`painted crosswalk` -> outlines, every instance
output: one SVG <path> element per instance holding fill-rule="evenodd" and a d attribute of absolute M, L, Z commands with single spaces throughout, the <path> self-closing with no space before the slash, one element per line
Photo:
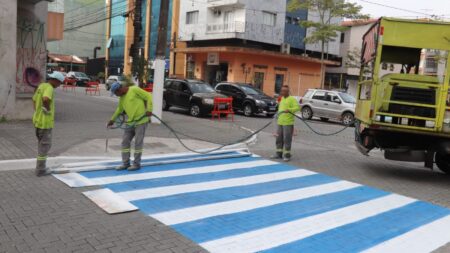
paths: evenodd
<path fill-rule="evenodd" d="M 430 252 L 450 242 L 450 209 L 351 182 L 345 181 L 310 171 L 250 156 L 251 157 L 221 158 L 145 167 L 141 171 L 133 172 L 107 170 L 82 172 L 76 177 L 90 185 L 102 185 L 123 199 L 128 201 L 143 212 L 169 226 L 211 252 L 243 253 L 248 252 L 424 252 Z"/>

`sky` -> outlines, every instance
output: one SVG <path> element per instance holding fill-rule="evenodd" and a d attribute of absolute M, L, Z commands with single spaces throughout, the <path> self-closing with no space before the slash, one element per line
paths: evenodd
<path fill-rule="evenodd" d="M 427 14 L 431 14 L 441 16 L 445 16 L 444 19 L 450 20 L 450 0 L 350 0 L 348 1 L 353 2 L 363 6 L 363 13 L 368 14 L 373 17 L 387 16 L 394 17 L 410 18 L 423 17 Z M 377 5 L 378 4 L 385 5 L 396 8 L 391 8 L 383 6 Z M 398 10 L 400 9 L 406 9 L 404 10 Z"/>

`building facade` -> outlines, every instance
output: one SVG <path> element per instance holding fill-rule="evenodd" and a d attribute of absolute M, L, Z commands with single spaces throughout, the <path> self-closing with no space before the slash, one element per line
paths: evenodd
<path fill-rule="evenodd" d="M 32 102 L 31 98 L 36 88 L 46 77 L 47 55 L 47 43 L 49 39 L 54 40 L 59 39 L 63 36 L 61 32 L 63 24 L 62 15 L 56 13 L 48 15 L 48 2 L 40 0 L 4 0 L 0 6 L 0 49 L 0 79 L 0 118 L 15 119 L 27 119 L 31 118 L 33 112 Z M 52 24 L 48 24 L 48 20 L 52 21 Z"/>
<path fill-rule="evenodd" d="M 50 53 L 76 56 L 82 58 L 94 58 L 94 49 L 98 47 L 96 54 L 97 57 L 104 57 L 105 47 L 105 33 L 106 21 L 102 20 L 105 16 L 105 0 L 96 0 L 87 2 L 86 0 L 57 0 L 49 4 L 49 10 L 55 9 L 64 14 L 64 22 L 66 25 L 63 38 L 57 41 L 48 42 L 48 49 Z M 82 25 L 92 23 L 84 26 Z"/>
<path fill-rule="evenodd" d="M 300 21 L 308 19 L 308 10 L 303 10 L 291 13 L 286 11 L 287 1 L 267 0 L 210 0 L 206 1 L 181 1 L 179 19 L 179 40 L 185 44 L 184 48 L 176 47 L 173 52 L 184 55 L 185 72 L 183 77 L 202 79 L 214 85 L 222 81 L 250 83 L 259 88 L 269 95 L 277 95 L 283 85 L 289 85 L 294 95 L 302 96 L 307 89 L 320 87 L 321 72 L 320 61 L 305 55 L 307 48 L 303 41 L 307 33 L 306 29 L 299 26 Z M 328 60 L 325 64 L 338 64 Z"/>
<path fill-rule="evenodd" d="M 131 68 L 133 59 L 130 55 L 131 46 L 134 42 L 134 29 L 131 11 L 135 8 L 135 0 L 107 0 L 107 11 L 110 18 L 106 26 L 106 69 L 107 75 L 131 74 Z M 155 58 L 158 33 L 158 28 L 161 0 L 141 0 L 141 31 L 139 36 L 139 40 L 137 44 L 137 49 L 149 64 L 149 68 L 152 69 L 152 62 Z M 166 58 L 168 63 L 169 61 L 170 47 L 172 31 L 172 22 L 169 22 L 168 29 Z M 172 1 L 170 1 L 169 14 L 168 21 L 172 20 Z M 167 72 L 169 71 L 169 62 L 166 66 Z M 122 12 L 124 15 L 117 15 Z"/>

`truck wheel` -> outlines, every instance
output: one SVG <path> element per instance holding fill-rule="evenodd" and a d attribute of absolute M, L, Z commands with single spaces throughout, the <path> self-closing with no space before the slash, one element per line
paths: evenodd
<path fill-rule="evenodd" d="M 302 115 L 302 118 L 308 120 L 309 120 L 313 117 L 313 113 L 311 109 L 312 108 L 307 107 L 303 107 L 301 111 Z"/>
<path fill-rule="evenodd" d="M 436 163 L 439 169 L 443 172 L 447 174 L 450 174 L 450 155 L 446 154 L 444 154 L 436 153 L 435 158 Z"/>

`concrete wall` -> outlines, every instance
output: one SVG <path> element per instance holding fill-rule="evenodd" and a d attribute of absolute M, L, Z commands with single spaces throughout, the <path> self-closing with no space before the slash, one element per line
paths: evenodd
<path fill-rule="evenodd" d="M 46 47 L 47 35 L 46 31 L 47 15 L 47 2 L 43 1 L 36 4 L 31 4 L 24 0 L 5 0 L 0 6 L 0 104 L 0 117 L 5 117 L 9 119 L 28 119 L 32 117 L 33 110 L 31 97 L 35 89 L 41 82 L 45 80 L 47 56 Z"/>
<path fill-rule="evenodd" d="M 17 8 L 17 0 L 4 0 L 0 6 L 0 78 L 0 117 L 7 117 L 13 114 L 15 102 L 15 88 L 16 84 L 15 80 L 16 76 L 16 40 L 17 36 L 16 32 Z"/>
<path fill-rule="evenodd" d="M 48 52 L 61 54 L 76 55 L 79 57 L 93 57 L 93 49 L 99 45 L 102 49 L 97 51 L 97 57 L 101 57 L 105 55 L 106 35 L 105 37 L 106 25 L 106 21 L 100 21 L 100 22 L 74 30 L 64 32 L 64 40 L 48 42 Z M 66 29 L 76 25 L 86 23 L 86 20 L 79 20 L 84 17 L 90 20 L 94 20 L 94 16 L 99 18 L 105 15 L 105 0 L 93 0 L 89 1 L 83 0 L 64 0 L 63 5 L 59 4 L 60 0 L 58 0 L 55 9 L 49 9 L 60 13 L 62 5 L 66 25 Z M 56 5 L 53 3 L 49 5 Z"/>

